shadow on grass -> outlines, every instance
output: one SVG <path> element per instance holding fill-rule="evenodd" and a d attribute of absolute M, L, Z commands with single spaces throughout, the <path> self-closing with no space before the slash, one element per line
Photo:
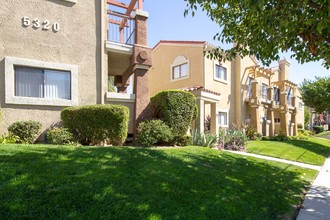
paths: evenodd
<path fill-rule="evenodd" d="M 299 148 L 301 148 L 312 152 L 327 158 L 328 157 L 330 156 L 330 146 L 330 142 L 326 143 L 328 141 L 324 140 L 325 142 L 324 144 L 313 142 L 315 141 L 307 140 L 294 140 L 292 141 L 286 141 L 286 143 L 291 144 Z M 320 139 L 319 137 L 318 139 Z M 327 145 L 328 143 L 329 145 Z"/>
<path fill-rule="evenodd" d="M 16 150 L 0 151 L 0 216 L 5 219 L 29 218 L 74 219 L 144 219 L 148 218 L 161 219 L 275 219 L 290 211 L 291 204 L 298 201 L 303 187 L 310 184 L 300 178 L 301 173 L 284 165 L 280 167 L 230 154 L 204 149 L 191 148 L 164 150 L 125 148 L 84 148 L 64 147 L 60 148 L 34 147 L 33 150 Z"/>

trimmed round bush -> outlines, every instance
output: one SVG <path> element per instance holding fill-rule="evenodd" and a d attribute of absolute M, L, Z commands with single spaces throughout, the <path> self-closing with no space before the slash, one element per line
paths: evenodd
<path fill-rule="evenodd" d="M 125 141 L 127 137 L 128 127 L 129 114 L 129 110 L 127 107 L 118 105 L 91 105 L 74 107 L 70 107 L 66 108 L 61 111 L 61 118 L 64 124 L 64 126 L 68 128 L 70 132 L 72 132 L 80 143 L 84 145 L 99 144 L 104 141 L 108 141 L 112 144 L 117 145 L 122 145 Z"/>
<path fill-rule="evenodd" d="M 313 126 L 313 130 L 314 130 L 316 134 L 320 133 L 324 131 L 324 127 L 322 126 Z"/>
<path fill-rule="evenodd" d="M 66 128 L 54 127 L 56 128 L 51 128 L 47 133 L 47 137 L 48 143 L 53 144 L 62 145 L 69 144 L 74 141 L 74 137 L 72 133 Z"/>
<path fill-rule="evenodd" d="M 154 112 L 154 117 L 160 119 L 171 128 L 175 136 L 185 135 L 192 121 L 197 114 L 196 101 L 194 95 L 188 92 L 177 90 L 168 90 L 160 92 L 151 98 L 151 102 Z"/>
<path fill-rule="evenodd" d="M 21 121 L 15 122 L 9 126 L 8 131 L 13 135 L 19 137 L 21 143 L 27 143 L 31 144 L 34 143 L 34 142 L 38 135 L 42 126 L 43 125 L 39 122 L 30 120 L 31 121 Z"/>
<path fill-rule="evenodd" d="M 164 143 L 168 143 L 172 138 L 172 132 L 170 128 L 162 121 L 158 119 L 154 119 L 156 120 L 147 120 L 140 123 L 137 129 L 137 142 L 142 145 L 149 147 L 155 144 Z"/>

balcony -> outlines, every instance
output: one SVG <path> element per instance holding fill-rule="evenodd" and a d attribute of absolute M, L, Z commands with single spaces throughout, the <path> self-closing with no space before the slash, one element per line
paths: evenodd
<path fill-rule="evenodd" d="M 135 44 L 135 20 L 130 16 L 128 16 L 124 14 L 110 10 L 108 10 L 108 22 L 109 20 L 108 27 L 108 41 L 122 44 L 133 45 Z"/>

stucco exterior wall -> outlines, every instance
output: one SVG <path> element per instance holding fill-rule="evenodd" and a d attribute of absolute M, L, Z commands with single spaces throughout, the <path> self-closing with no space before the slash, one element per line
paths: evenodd
<path fill-rule="evenodd" d="M 163 45 L 159 45 L 153 50 L 152 54 L 153 66 L 148 70 L 149 78 L 149 83 L 150 95 L 153 96 L 159 92 L 168 89 L 179 89 L 192 86 L 199 85 L 204 85 L 203 73 L 204 67 L 203 59 L 204 55 L 203 53 L 204 45 L 200 44 L 194 45 L 195 44 L 189 45 L 169 44 L 164 46 Z M 189 60 L 189 77 L 181 79 L 172 80 L 172 69 L 171 67 L 174 61 L 178 56 L 183 56 Z"/>
<path fill-rule="evenodd" d="M 60 111 L 63 107 L 40 105 L 32 105 L 10 104 L 5 103 L 5 69 L 5 59 L 7 56 L 46 62 L 74 65 L 78 67 L 78 105 L 94 104 L 100 103 L 101 97 L 99 89 L 101 85 L 100 83 L 101 67 L 101 44 L 100 40 L 101 34 L 101 1 L 96 0 L 88 1 L 77 1 L 77 3 L 60 0 L 37 1 L 33 0 L 6 0 L 0 4 L 0 104 L 3 111 L 3 119 L 0 125 L 0 134 L 7 131 L 7 127 L 15 121 L 24 120 L 35 120 L 43 123 L 43 130 L 47 129 L 51 124 L 60 120 Z M 24 16 L 29 17 L 31 24 L 28 26 L 24 26 L 23 21 Z M 47 20 L 50 24 L 50 29 L 46 30 L 42 22 Z M 33 27 L 35 18 L 40 20 L 40 27 Z M 56 21 L 59 25 L 59 30 L 55 32 L 52 26 Z"/>
<path fill-rule="evenodd" d="M 296 102 L 295 105 L 297 108 L 297 113 L 296 111 L 297 117 L 297 125 L 302 124 L 300 125 L 304 126 L 304 105 L 301 97 L 302 97 L 299 89 L 296 89 L 295 94 L 296 98 Z M 300 107 L 299 103 L 299 101 L 302 105 Z"/>

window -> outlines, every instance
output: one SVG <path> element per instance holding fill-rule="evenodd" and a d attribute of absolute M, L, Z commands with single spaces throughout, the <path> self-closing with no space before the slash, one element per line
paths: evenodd
<path fill-rule="evenodd" d="M 215 67 L 215 79 L 226 81 L 227 81 L 227 69 L 224 67 L 216 64 Z"/>
<path fill-rule="evenodd" d="M 259 93 L 261 98 L 264 99 L 268 99 L 268 91 L 267 93 L 268 85 L 263 83 L 262 82 L 261 87 L 260 93 Z"/>
<path fill-rule="evenodd" d="M 252 95 L 252 83 L 253 79 L 254 78 L 250 77 L 248 79 L 248 96 L 251 97 Z"/>
<path fill-rule="evenodd" d="M 73 106 L 78 105 L 78 65 L 49 62 L 12 57 L 5 57 L 5 104 L 28 105 L 61 106 Z"/>
<path fill-rule="evenodd" d="M 15 66 L 15 96 L 26 97 L 44 98 L 53 99 L 60 99 L 71 100 L 71 94 L 70 90 L 71 86 L 71 81 L 70 72 L 68 71 L 51 70 L 45 69 L 40 69 L 28 67 Z"/>
<path fill-rule="evenodd" d="M 275 102 L 279 102 L 280 100 L 280 89 L 279 88 L 275 88 L 274 86 L 274 100 Z"/>
<path fill-rule="evenodd" d="M 183 78 L 188 76 L 188 63 L 185 63 L 180 65 L 174 66 L 172 68 L 172 79 L 176 79 Z"/>
<path fill-rule="evenodd" d="M 275 118 L 274 121 L 276 123 L 280 123 L 280 118 Z"/>
<path fill-rule="evenodd" d="M 299 102 L 299 108 L 302 109 L 303 107 L 303 103 L 301 102 Z"/>
<path fill-rule="evenodd" d="M 219 125 L 222 126 L 227 126 L 228 125 L 227 120 L 227 112 L 219 112 Z"/>
<path fill-rule="evenodd" d="M 291 106 L 292 106 L 293 102 L 292 104 L 292 90 L 293 89 L 289 88 L 287 90 L 287 104 Z"/>

